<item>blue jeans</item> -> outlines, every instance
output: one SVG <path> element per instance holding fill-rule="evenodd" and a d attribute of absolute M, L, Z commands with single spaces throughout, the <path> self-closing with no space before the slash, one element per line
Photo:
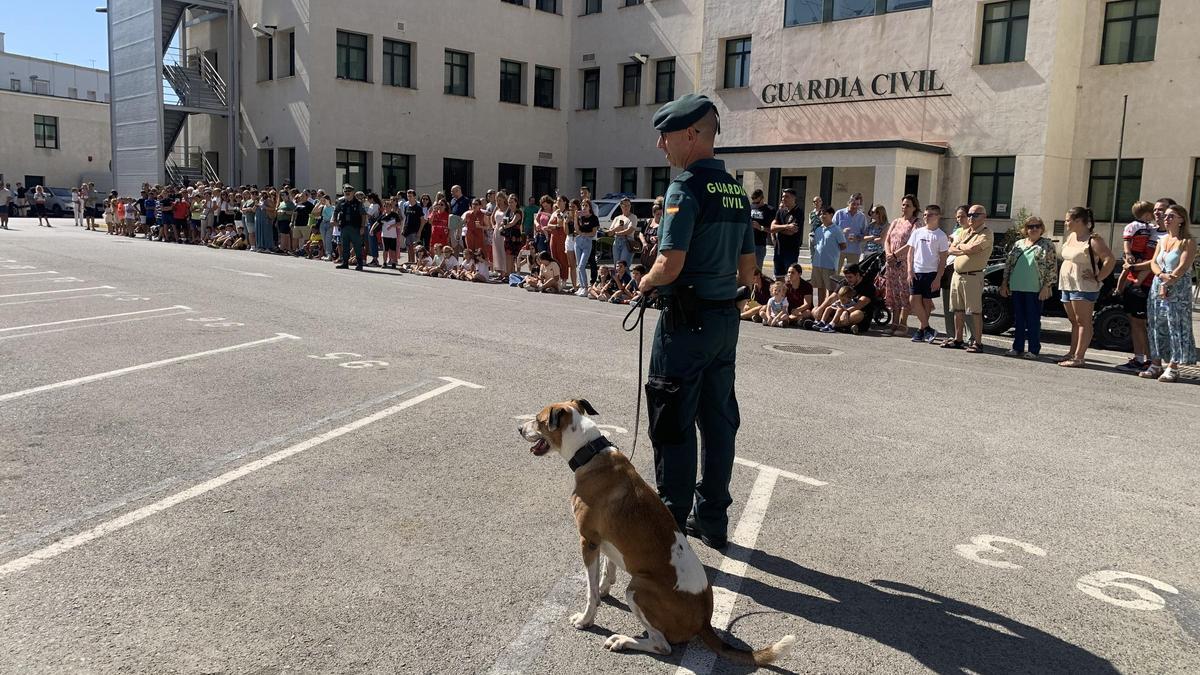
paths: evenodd
<path fill-rule="evenodd" d="M 376 235 L 372 234 L 369 226 L 365 235 L 368 241 L 369 254 L 372 259 L 377 258 L 379 254 L 379 242 Z"/>
<path fill-rule="evenodd" d="M 615 262 L 624 260 L 628 267 L 632 262 L 632 253 L 629 247 L 628 240 L 623 237 L 615 237 L 613 243 L 613 257 Z"/>
<path fill-rule="evenodd" d="M 782 252 L 776 246 L 773 263 L 774 267 L 773 274 L 775 278 L 781 278 L 785 276 L 790 266 L 798 262 L 799 252 Z"/>
<path fill-rule="evenodd" d="M 1012 291 L 1011 294 L 1014 317 L 1015 335 L 1012 349 L 1020 354 L 1025 351 L 1026 342 L 1028 342 L 1028 351 L 1036 355 L 1040 353 L 1040 323 L 1043 302 L 1038 298 L 1039 293 L 1033 292 Z"/>
<path fill-rule="evenodd" d="M 578 283 L 581 288 L 588 286 L 587 273 L 587 265 L 593 245 L 593 238 L 584 236 L 576 236 L 574 242 L 575 248 Z"/>
<path fill-rule="evenodd" d="M 331 257 L 333 254 L 333 248 L 334 244 L 331 233 L 331 222 L 323 219 L 320 222 L 319 227 L 326 257 Z"/>
<path fill-rule="evenodd" d="M 539 253 L 549 251 L 549 245 L 548 238 L 543 234 L 537 234 L 534 238 L 534 244 L 535 250 Z"/>
<path fill-rule="evenodd" d="M 767 246 L 765 245 L 756 245 L 755 249 L 756 267 L 761 270 L 765 261 Z"/>

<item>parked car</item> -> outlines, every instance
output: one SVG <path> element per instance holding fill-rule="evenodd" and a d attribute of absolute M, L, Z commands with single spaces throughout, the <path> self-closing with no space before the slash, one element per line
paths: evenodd
<path fill-rule="evenodd" d="M 46 203 L 46 210 L 51 217 L 60 218 L 65 215 L 70 216 L 74 216 L 74 210 L 71 193 L 70 189 L 50 187 L 46 189 L 50 192 L 50 197 Z"/>
<path fill-rule="evenodd" d="M 1123 264 L 1118 260 L 1113 273 L 1103 282 L 1099 300 L 1095 303 L 1093 315 L 1094 329 L 1094 345 L 1100 348 L 1127 352 L 1131 347 L 1131 328 L 1120 297 L 1116 296 L 1113 292 Z M 1004 262 L 990 264 L 984 269 L 983 323 L 984 333 L 996 335 L 1004 334 L 1014 324 L 1011 298 L 1004 297 L 999 293 L 1003 280 Z M 1043 316 L 1066 317 L 1066 312 L 1060 300 L 1060 295 L 1056 282 L 1050 297 L 1043 305 Z"/>

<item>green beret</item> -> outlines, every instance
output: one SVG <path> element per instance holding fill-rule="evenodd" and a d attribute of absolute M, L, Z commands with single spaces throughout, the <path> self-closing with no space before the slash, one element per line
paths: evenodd
<path fill-rule="evenodd" d="M 716 109 L 712 101 L 704 95 L 696 94 L 687 94 L 663 105 L 654 115 L 652 120 L 655 130 L 665 133 L 682 130 L 691 126 L 704 117 L 709 111 Z"/>

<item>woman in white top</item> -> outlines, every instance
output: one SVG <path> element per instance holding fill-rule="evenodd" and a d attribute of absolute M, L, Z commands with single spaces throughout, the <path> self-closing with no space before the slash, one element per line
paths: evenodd
<path fill-rule="evenodd" d="M 1059 269 L 1059 288 L 1062 304 L 1066 310 L 1071 326 L 1071 340 L 1070 349 L 1065 358 L 1058 362 L 1059 366 L 1076 368 L 1084 365 L 1086 352 L 1091 342 L 1093 334 L 1093 315 L 1094 303 L 1098 300 L 1105 280 L 1115 267 L 1115 258 L 1104 239 L 1093 235 L 1094 221 L 1092 210 L 1084 207 L 1075 207 L 1067 213 L 1065 218 L 1069 232 L 1062 242 L 1060 256 L 1062 263 Z"/>
<path fill-rule="evenodd" d="M 37 217 L 37 222 L 38 226 L 42 226 L 42 221 L 45 221 L 45 227 L 51 227 L 49 219 L 46 213 L 46 204 L 49 199 L 49 195 L 44 189 L 42 185 L 37 185 L 31 198 L 34 206 L 34 212 Z"/>
<path fill-rule="evenodd" d="M 624 198 L 619 202 L 620 214 L 612 219 L 608 233 L 613 239 L 613 254 L 614 262 L 624 260 L 628 266 L 632 264 L 632 253 L 630 242 L 637 232 L 637 220 L 632 211 L 632 204 L 629 198 Z"/>
<path fill-rule="evenodd" d="M 72 188 L 72 205 L 74 216 L 75 226 L 79 227 L 84 225 L 84 201 L 78 188 Z"/>
<path fill-rule="evenodd" d="M 495 207 L 492 213 L 493 225 L 492 229 L 491 254 L 492 269 L 507 275 L 508 268 L 504 246 L 504 240 L 500 232 L 506 227 L 511 216 L 509 208 L 507 195 L 502 191 L 497 193 L 495 200 Z"/>

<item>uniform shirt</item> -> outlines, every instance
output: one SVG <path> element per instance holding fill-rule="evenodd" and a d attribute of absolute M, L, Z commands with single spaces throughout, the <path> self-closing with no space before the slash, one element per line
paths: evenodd
<path fill-rule="evenodd" d="M 751 204 L 750 219 L 766 229 L 766 231 L 761 231 L 757 229 L 753 229 L 753 233 L 755 245 L 759 247 L 767 245 L 770 237 L 770 225 L 775 221 L 776 209 L 768 204 L 765 203 L 757 206 Z"/>
<path fill-rule="evenodd" d="M 846 243 L 846 237 L 840 228 L 836 225 L 818 227 L 810 234 L 811 246 L 811 267 L 829 270 L 835 270 L 841 253 L 840 245 Z"/>
<path fill-rule="evenodd" d="M 339 225 L 344 228 L 349 227 L 360 227 L 363 223 L 363 216 L 365 212 L 361 201 L 356 198 L 347 199 L 344 197 L 339 200 L 335 209 L 334 218 Z"/>
<path fill-rule="evenodd" d="M 913 229 L 907 242 L 913 251 L 913 273 L 931 273 L 939 271 L 939 255 L 949 249 L 949 240 L 945 233 L 939 229 L 931 230 L 925 227 Z"/>
<path fill-rule="evenodd" d="M 664 205 L 665 215 L 660 228 L 659 251 L 673 250 L 687 252 L 680 275 L 666 290 L 676 286 L 693 286 L 699 298 L 713 300 L 733 299 L 737 293 L 737 274 L 740 255 L 754 254 L 754 239 L 749 217 L 749 205 L 743 187 L 725 171 L 724 161 L 710 158 L 695 162 L 676 177 L 668 188 Z"/>
<path fill-rule="evenodd" d="M 862 248 L 861 238 L 865 230 L 867 222 L 866 214 L 862 211 L 851 214 L 849 208 L 843 208 L 834 213 L 833 223 L 834 227 L 845 235 L 846 248 L 844 252 L 848 254 L 861 254 Z M 860 239 L 850 239 L 856 236 Z M 848 234 L 844 230 L 849 230 Z"/>

